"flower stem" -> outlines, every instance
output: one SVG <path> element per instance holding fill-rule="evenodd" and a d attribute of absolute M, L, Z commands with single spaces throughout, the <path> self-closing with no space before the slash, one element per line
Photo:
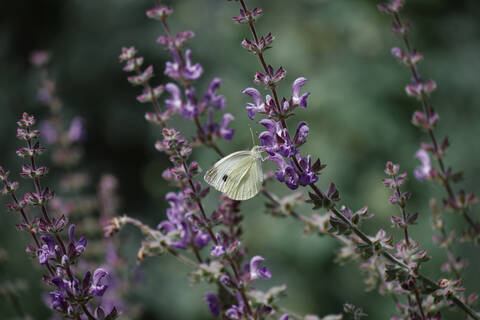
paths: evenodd
<path fill-rule="evenodd" d="M 337 208 L 332 200 L 321 190 L 314 184 L 310 184 L 309 187 L 314 191 L 316 195 L 324 199 L 328 199 L 332 204 L 329 208 L 334 215 L 341 220 L 366 244 L 370 246 L 374 245 L 370 238 L 356 226 Z M 476 320 L 480 320 L 480 316 L 462 301 L 452 294 L 450 300 L 469 315 Z M 408 271 L 411 269 L 402 261 L 393 256 L 391 253 L 382 248 L 380 254 L 393 263 L 403 268 Z M 438 290 L 439 286 L 434 282 L 426 277 L 419 274 L 418 277 L 423 281 Z M 258 45 L 258 36 L 254 25 L 252 21 L 249 21 L 248 23 L 253 36 Z M 269 74 L 266 62 L 261 53 L 258 54 L 258 56 L 262 65 L 267 73 Z M 280 107 L 278 100 L 276 97 L 276 88 L 271 86 L 271 90 L 274 96 L 276 105 Z M 240 3 L 244 11 L 249 15 L 249 12 L 244 0 L 239 0 Z M 294 156 L 293 160 L 299 172 L 303 172 L 303 170 Z M 288 130 L 286 123 L 282 118 L 281 123 L 283 128 Z M 426 104 L 424 108 L 428 109 Z"/>
<path fill-rule="evenodd" d="M 428 128 L 427 130 L 434 149 L 434 154 L 439 166 L 443 183 L 444 186 L 450 200 L 455 201 L 455 195 L 452 188 L 447 174 L 438 143 L 432 128 Z M 480 234 L 480 228 L 471 218 L 468 213 L 468 209 L 463 207 L 460 210 L 464 218 L 467 222 L 475 231 L 477 235 Z M 420 94 L 420 99 L 423 109 L 423 110 L 427 117 L 427 119 L 431 119 L 431 109 L 428 103 L 426 94 L 422 91 Z M 401 37 L 406 51 L 409 56 L 413 54 L 406 32 L 402 32 Z M 410 68 L 413 78 L 416 83 L 420 83 L 422 80 L 420 75 L 415 65 L 410 63 Z M 394 20 L 400 29 L 404 27 L 399 14 L 395 11 L 393 14 Z"/>

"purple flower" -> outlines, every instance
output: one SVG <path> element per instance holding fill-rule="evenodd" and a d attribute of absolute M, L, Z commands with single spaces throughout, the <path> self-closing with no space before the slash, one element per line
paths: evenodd
<path fill-rule="evenodd" d="M 277 320 L 287 320 L 291 317 L 290 316 L 289 314 L 284 314 Z"/>
<path fill-rule="evenodd" d="M 44 243 L 41 247 L 37 249 L 37 254 L 39 259 L 39 263 L 42 264 L 46 264 L 50 258 L 51 259 L 52 259 L 56 257 L 55 251 L 55 247 L 56 247 L 54 238 L 50 235 L 43 235 L 42 234 L 41 239 Z"/>
<path fill-rule="evenodd" d="M 298 181 L 302 186 L 306 186 L 314 183 L 318 180 L 318 176 L 312 170 L 311 160 L 311 156 L 309 155 L 305 158 L 304 158 L 299 155 L 297 155 L 297 159 L 300 166 L 303 171 L 300 174 Z"/>
<path fill-rule="evenodd" d="M 273 276 L 272 275 L 269 269 L 265 266 L 260 267 L 260 263 L 266 260 L 263 257 L 259 256 L 254 256 L 250 261 L 250 277 L 249 277 L 251 281 L 255 281 L 261 277 L 265 279 L 269 279 Z"/>
<path fill-rule="evenodd" d="M 195 236 L 194 239 L 194 243 L 196 247 L 201 248 L 202 248 L 208 244 L 211 239 L 209 233 L 206 231 L 198 231 Z"/>
<path fill-rule="evenodd" d="M 77 256 L 81 254 L 85 249 L 87 243 L 87 239 L 83 236 L 77 241 L 74 236 L 75 226 L 76 228 L 75 224 L 71 224 L 69 228 L 69 241 L 70 239 L 68 251 L 69 257 Z"/>
<path fill-rule="evenodd" d="M 286 74 L 286 70 L 282 67 L 281 67 L 275 72 L 272 66 L 267 66 L 268 72 L 264 74 L 260 72 L 255 73 L 254 82 L 260 84 L 264 84 L 266 88 L 269 88 L 274 86 L 279 82 L 285 78 Z"/>
<path fill-rule="evenodd" d="M 162 222 L 156 227 L 165 234 L 169 234 L 172 233 L 172 241 L 170 245 L 178 249 L 185 249 L 191 243 L 192 235 L 191 229 L 186 221 L 185 216 L 189 210 L 189 209 L 185 200 L 185 196 L 183 192 L 176 193 L 172 192 L 168 192 L 165 198 L 169 203 L 171 207 L 166 210 L 166 213 L 168 220 Z M 208 243 L 209 237 L 207 241 L 204 236 L 201 235 L 194 239 L 198 247 L 202 247 Z"/>
<path fill-rule="evenodd" d="M 192 119 L 198 115 L 199 113 L 199 108 L 198 110 L 195 94 L 195 90 L 193 87 L 189 87 L 191 88 L 186 89 L 186 93 L 185 91 L 187 103 L 182 106 L 181 113 L 184 118 L 188 119 Z"/>
<path fill-rule="evenodd" d="M 119 56 L 119 59 L 122 63 L 131 59 L 135 56 L 137 52 L 135 48 L 133 46 L 128 48 L 124 47 L 121 48 L 122 52 Z"/>
<path fill-rule="evenodd" d="M 228 113 L 224 114 L 222 119 L 222 123 L 220 127 L 219 132 L 220 136 L 225 140 L 230 141 L 233 137 L 235 131 L 236 130 L 227 128 L 228 124 L 234 119 L 233 115 L 232 115 Z"/>
<path fill-rule="evenodd" d="M 181 65 L 181 61 L 179 57 L 177 52 L 174 50 L 170 50 L 170 52 L 174 60 L 173 62 L 169 61 L 166 61 L 164 74 L 173 79 L 177 80 L 181 79 L 180 71 Z"/>
<path fill-rule="evenodd" d="M 96 269 L 93 276 L 93 280 L 90 286 L 89 291 L 92 295 L 99 297 L 103 296 L 109 285 L 103 284 L 103 279 L 108 276 L 108 272 L 101 268 L 97 268 L 99 269 Z"/>
<path fill-rule="evenodd" d="M 205 106 L 212 105 L 215 109 L 219 110 L 223 110 L 226 106 L 226 100 L 224 96 L 222 95 L 217 95 L 216 92 L 220 86 L 222 81 L 220 78 L 214 78 L 210 83 L 208 88 L 203 98 L 203 103 Z"/>
<path fill-rule="evenodd" d="M 186 213 L 185 202 L 185 196 L 183 192 L 176 193 L 172 192 L 168 192 L 165 198 L 170 205 L 170 206 L 171 207 L 166 210 L 166 214 L 169 220 L 174 223 L 178 223 L 182 221 L 183 221 L 184 214 Z"/>
<path fill-rule="evenodd" d="M 249 117 L 252 121 L 254 118 L 256 113 L 264 113 L 266 112 L 265 107 L 262 96 L 258 90 L 253 88 L 247 88 L 241 93 L 244 93 L 248 95 L 253 99 L 253 103 L 247 103 L 246 107 L 248 114 Z"/>
<path fill-rule="evenodd" d="M 299 146 L 304 144 L 305 143 L 309 132 L 309 128 L 306 123 L 307 122 L 302 121 L 298 124 L 297 129 L 294 138 L 294 142 L 295 146 Z"/>
<path fill-rule="evenodd" d="M 40 124 L 40 129 L 42 136 L 46 142 L 48 144 L 52 144 L 56 142 L 58 138 L 57 130 L 55 129 L 49 121 L 42 121 Z"/>
<path fill-rule="evenodd" d="M 306 108 L 307 106 L 307 99 L 310 94 L 311 93 L 304 93 L 304 94 L 300 96 L 300 93 L 301 89 L 307 80 L 306 78 L 300 77 L 295 80 L 292 86 L 292 95 L 291 102 L 292 106 L 301 106 L 302 108 Z"/>
<path fill-rule="evenodd" d="M 211 256 L 216 257 L 220 257 L 226 254 L 226 249 L 224 248 L 228 245 L 226 244 L 225 243 L 224 234 L 218 233 L 216 233 L 215 235 L 217 242 L 216 240 L 216 245 L 214 245 L 211 249 Z"/>
<path fill-rule="evenodd" d="M 275 175 L 278 181 L 286 184 L 290 189 L 294 190 L 298 188 L 299 180 L 298 174 L 291 163 L 288 165 L 284 158 L 279 154 L 275 154 L 272 156 L 270 156 L 270 159 L 275 162 L 276 162 L 279 167 L 276 170 Z"/>
<path fill-rule="evenodd" d="M 191 233 L 189 229 L 189 227 L 186 221 L 182 221 L 176 225 L 175 232 L 176 230 L 179 236 L 178 240 L 171 242 L 171 246 L 178 249 L 186 249 L 189 244 L 190 244 L 191 240 Z"/>
<path fill-rule="evenodd" d="M 203 128 L 205 133 L 214 136 L 220 137 L 228 141 L 230 141 L 233 137 L 235 130 L 228 128 L 228 124 L 235 118 L 231 114 L 227 113 L 223 115 L 221 127 L 215 122 L 213 120 L 213 109 L 209 107 L 208 112 L 208 121 L 204 124 Z"/>
<path fill-rule="evenodd" d="M 210 251 L 211 256 L 216 257 L 220 257 L 224 255 L 225 255 L 226 251 L 225 247 L 223 245 L 219 244 L 217 245 L 216 245 L 211 248 L 211 253 Z"/>
<path fill-rule="evenodd" d="M 205 133 L 208 134 L 213 135 L 217 134 L 219 129 L 219 125 L 213 120 L 213 110 L 214 109 L 210 108 L 208 110 L 208 117 L 207 121 L 204 125 L 203 128 Z"/>
<path fill-rule="evenodd" d="M 206 294 L 204 298 L 208 305 L 210 312 L 216 317 L 218 317 L 220 314 L 221 307 L 220 305 L 220 301 L 217 295 L 213 293 L 210 292 Z"/>
<path fill-rule="evenodd" d="M 242 311 L 238 306 L 234 305 L 232 305 L 226 312 L 225 314 L 228 319 L 236 320 L 240 320 L 242 317 Z"/>
<path fill-rule="evenodd" d="M 85 137 L 85 131 L 84 122 L 83 118 L 79 117 L 75 117 L 72 121 L 68 132 L 68 136 L 69 140 L 73 142 L 77 142 L 82 141 Z"/>
<path fill-rule="evenodd" d="M 66 312 L 67 308 L 68 308 L 68 304 L 66 301 L 66 300 L 63 295 L 59 292 L 54 291 L 49 293 L 51 299 L 50 304 L 50 306 L 51 308 L 60 312 Z"/>
<path fill-rule="evenodd" d="M 189 80 L 195 80 L 199 78 L 203 72 L 203 69 L 199 63 L 192 64 L 191 59 L 191 50 L 186 50 L 185 55 L 185 65 L 182 65 L 183 63 L 177 51 L 171 49 L 170 51 L 174 61 L 172 62 L 168 61 L 166 64 L 164 73 L 172 79 L 179 80 L 183 78 Z"/>
<path fill-rule="evenodd" d="M 290 109 L 290 102 L 284 98 L 282 98 L 282 101 L 280 103 L 280 107 L 281 113 L 286 114 L 287 114 Z"/>
<path fill-rule="evenodd" d="M 50 58 L 50 54 L 48 51 L 36 50 L 32 52 L 30 56 L 30 63 L 34 65 L 36 67 L 40 67 L 44 66 L 48 62 Z"/>
<path fill-rule="evenodd" d="M 165 6 L 157 6 L 152 9 L 146 11 L 147 18 L 148 17 L 152 19 L 163 21 L 165 18 L 173 13 L 173 9 L 169 7 Z"/>
<path fill-rule="evenodd" d="M 418 180 L 423 181 L 427 179 L 431 176 L 431 172 L 432 168 L 430 158 L 428 154 L 424 149 L 421 149 L 416 152 L 415 157 L 416 158 L 421 162 L 421 165 L 415 168 L 414 173 L 414 175 Z"/>
<path fill-rule="evenodd" d="M 185 53 L 185 65 L 183 70 L 183 74 L 184 78 L 188 79 L 193 81 L 198 79 L 201 75 L 203 73 L 203 69 L 199 63 L 197 63 L 193 65 L 191 61 L 191 50 L 187 49 Z"/>
<path fill-rule="evenodd" d="M 169 99 L 165 99 L 165 103 L 168 109 L 172 110 L 174 112 L 180 112 L 182 108 L 183 102 L 180 90 L 178 86 L 176 84 L 172 83 L 167 83 L 165 86 L 165 90 L 170 93 L 171 97 Z"/>
<path fill-rule="evenodd" d="M 297 151 L 291 140 L 287 129 L 284 129 L 281 124 L 271 119 L 262 119 L 259 123 L 264 126 L 265 126 L 268 131 L 262 132 L 259 137 L 262 145 L 265 151 L 271 155 L 273 155 L 277 152 L 288 158 L 296 154 Z"/>
<path fill-rule="evenodd" d="M 232 282 L 231 278 L 227 275 L 226 276 L 225 274 L 220 277 L 220 282 L 227 287 L 231 287 L 232 286 Z"/>

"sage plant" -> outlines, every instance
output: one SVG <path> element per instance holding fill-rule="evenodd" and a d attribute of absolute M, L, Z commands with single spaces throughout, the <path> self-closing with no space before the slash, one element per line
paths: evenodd
<path fill-rule="evenodd" d="M 415 220 L 415 215 L 398 217 L 394 221 L 403 226 L 406 236 L 404 244 L 399 243 L 396 254 L 389 252 L 394 248 L 391 246 L 392 238 L 381 229 L 374 238 L 367 236 L 359 227 L 362 220 L 370 219 L 373 215 L 368 215 L 366 208 L 353 213 L 345 205 L 339 208 L 337 204 L 340 200 L 339 192 L 333 182 L 327 191 L 322 191 L 316 184 L 319 174 L 324 167 L 319 160 L 313 161 L 311 155 L 302 155 L 299 147 L 304 143 L 308 135 L 308 125 L 302 121 L 298 122 L 293 140 L 289 132 L 286 119 L 293 116 L 292 112 L 299 106 L 305 108 L 308 94 L 300 95 L 300 89 L 306 80 L 301 77 L 294 81 L 290 98 L 280 98 L 277 88 L 279 82 L 285 78 L 286 71 L 283 67 L 275 68 L 268 64 L 264 54 L 266 50 L 271 48 L 274 38 L 269 32 L 266 36 L 259 36 L 254 25 L 264 10 L 260 9 L 248 10 L 245 0 L 237 0 L 241 7 L 239 16 L 232 18 L 235 22 L 248 25 L 253 38 L 243 40 L 241 46 L 258 57 L 262 70 L 255 73 L 254 82 L 261 85 L 272 94 L 265 97 L 255 88 L 248 88 L 243 91 L 254 100 L 246 106 L 249 117 L 253 119 L 256 112 L 267 116 L 259 122 L 268 130 L 259 135 L 263 149 L 278 166 L 275 174 L 278 181 L 285 184 L 289 189 L 296 189 L 300 186 L 310 188 L 309 201 L 314 204 L 314 209 L 325 208 L 329 215 L 320 221 L 320 225 L 297 214 L 291 214 L 294 218 L 299 219 L 310 227 L 319 226 L 320 232 L 335 232 L 339 234 L 353 235 L 350 239 L 355 246 L 350 252 L 358 252 L 366 259 L 376 254 L 387 260 L 386 271 L 390 281 L 395 279 L 402 284 L 406 281 L 404 274 L 410 277 L 409 286 L 403 294 L 407 295 L 408 304 L 411 305 L 409 289 L 414 294 L 420 319 L 436 317 L 436 313 L 428 314 L 424 312 L 420 292 L 427 294 L 434 292 L 433 300 L 438 304 L 439 297 L 448 299 L 473 318 L 478 319 L 478 314 L 468 306 L 475 300 L 466 301 L 458 292 L 464 290 L 460 286 L 460 282 L 443 279 L 436 283 L 418 272 L 418 263 L 424 260 L 426 253 L 418 250 L 418 245 L 410 243 L 406 226 L 411 220 Z M 390 184 L 395 191 L 392 201 L 401 205 L 403 213 L 405 203 L 408 194 L 402 194 L 397 188 L 404 177 L 398 175 L 398 167 L 390 163 L 387 167 L 386 173 L 392 176 Z M 392 6 L 398 5 L 402 1 L 395 1 Z M 407 316 L 414 317 L 408 309 Z M 419 288 L 417 282 L 422 284 Z"/>
<path fill-rule="evenodd" d="M 83 317 L 90 319 L 113 319 L 118 316 L 115 307 L 107 316 L 101 307 L 94 308 L 91 301 L 94 297 L 102 297 L 108 287 L 106 281 L 108 274 L 103 268 L 97 268 L 92 274 L 89 270 L 80 278 L 74 274 L 74 267 L 79 261 L 85 250 L 87 242 L 85 237 L 76 238 L 75 233 L 75 225 L 69 223 L 65 216 L 53 217 L 48 213 L 47 204 L 54 198 L 54 193 L 49 187 L 41 188 L 40 180 L 48 173 L 48 167 L 37 165 L 37 158 L 45 149 L 39 143 L 40 130 L 34 129 L 36 121 L 32 115 L 24 113 L 18 122 L 17 137 L 25 143 L 25 147 L 20 147 L 17 151 L 17 156 L 28 161 L 22 165 L 21 176 L 33 181 L 34 191 L 25 193 L 23 198 L 17 198 L 16 191 L 20 186 L 17 181 L 8 180 L 10 172 L 0 167 L 0 179 L 4 185 L 3 194 L 11 197 L 12 202 L 6 204 L 8 209 L 19 214 L 22 222 L 17 225 L 17 229 L 30 233 L 35 244 L 27 246 L 27 253 L 33 256 L 39 264 L 45 267 L 46 274 L 43 279 L 52 287 L 50 294 L 50 307 L 66 318 L 79 319 Z M 27 211 L 31 209 L 38 209 L 42 215 L 30 219 Z M 68 234 L 68 241 L 65 241 L 64 234 L 66 230 Z"/>
<path fill-rule="evenodd" d="M 118 186 L 116 178 L 108 174 L 102 176 L 98 188 L 98 194 L 91 193 L 86 190 L 91 183 L 92 178 L 81 166 L 84 156 L 83 143 L 86 137 L 85 122 L 81 116 L 76 116 L 70 121 L 64 118 L 68 107 L 57 94 L 56 83 L 50 74 L 48 66 L 51 55 L 45 51 L 35 51 L 31 56 L 31 62 L 39 76 L 40 81 L 36 96 L 39 103 L 48 110 L 48 115 L 40 123 L 41 135 L 49 147 L 53 166 L 60 169 L 62 173 L 58 180 L 59 189 L 54 199 L 49 202 L 48 209 L 55 215 L 65 215 L 68 219 L 76 224 L 77 229 L 89 235 L 90 250 L 87 252 L 77 270 L 85 272 L 102 262 L 102 268 L 109 272 L 109 286 L 114 289 L 109 291 L 99 299 L 99 304 L 106 313 L 110 313 L 114 307 L 125 316 L 131 317 L 138 312 L 138 308 L 128 305 L 123 298 L 126 294 L 130 286 L 128 274 L 124 263 L 117 253 L 120 239 L 103 239 L 103 232 L 101 225 L 118 212 L 118 200 L 115 195 L 115 191 Z M 126 277 L 119 276 L 127 273 Z"/>
<path fill-rule="evenodd" d="M 234 140 L 234 131 L 229 125 L 234 119 L 230 113 L 225 113 L 226 99 L 220 92 L 221 78 L 212 78 L 205 92 L 199 94 L 196 89 L 205 69 L 194 58 L 194 50 L 187 47 L 194 33 L 190 31 L 174 32 L 169 23 L 174 10 L 155 0 L 155 6 L 146 12 L 147 17 L 160 23 L 165 33 L 156 41 L 170 56 L 162 70 L 169 82 L 153 85 L 154 65 L 144 66 L 144 59 L 133 46 L 122 48 L 119 58 L 131 84 L 143 88 L 137 97 L 138 102 L 151 105 L 144 118 L 159 128 L 159 136 L 154 149 L 168 157 L 170 164 L 161 175 L 172 187 L 164 197 L 168 207 L 156 226 L 151 227 L 130 215 L 118 216 L 118 200 L 115 195 L 116 179 L 110 175 L 103 176 L 93 205 L 109 239 L 95 243 L 105 251 L 105 264 L 100 268 L 93 267 L 86 254 L 86 238 L 75 236 L 75 230 L 82 230 L 82 218 L 67 215 L 72 208 L 67 198 L 57 196 L 48 188 L 42 188 L 40 181 L 48 172 L 47 166 L 38 166 L 38 155 L 45 150 L 39 143 L 39 136 L 58 150 L 53 152 L 52 163 L 65 167 L 78 163 L 82 152 L 75 146 L 84 136 L 83 121 L 76 117 L 69 123 L 62 118 L 62 105 L 55 93 L 55 85 L 42 68 L 42 85 L 37 97 L 54 116 L 42 123 L 40 132 L 34 128 L 36 118 L 25 113 L 18 123 L 17 136 L 26 143 L 16 153 L 26 160 L 20 175 L 33 181 L 34 192 L 26 192 L 22 198 L 17 197 L 19 183 L 8 180 L 9 173 L 0 167 L 0 179 L 4 185 L 3 193 L 13 199 L 6 207 L 19 214 L 22 220 L 17 229 L 30 233 L 34 243 L 26 249 L 45 269 L 44 281 L 50 286 L 49 305 L 64 319 L 113 319 L 118 317 L 117 307 L 128 318 L 136 318 L 135 306 L 123 302 L 131 287 L 118 279 L 118 274 L 126 273 L 124 262 L 117 254 L 118 239 L 110 238 L 128 224 L 136 226 L 144 236 L 136 257 L 139 263 L 151 256 L 170 256 L 191 267 L 190 281 L 211 284 L 202 298 L 212 317 L 225 319 L 338 320 L 350 317 L 356 320 L 367 316 L 363 309 L 350 303 L 344 304 L 343 313 L 322 317 L 298 314 L 282 307 L 280 300 L 288 292 L 285 284 L 258 291 L 257 284 L 261 281 L 268 285 L 275 281 L 267 255 L 260 256 L 246 247 L 241 203 L 220 195 L 215 209 L 209 211 L 204 201 L 210 190 L 202 181 L 202 169 L 192 153 L 194 148 L 202 148 L 223 157 L 222 144 Z M 387 161 L 383 183 L 391 193 L 386 201 L 398 208 L 399 214 L 390 214 L 392 225 L 403 235 L 398 239 L 379 227 L 373 236 L 363 232 L 363 224 L 375 222 L 367 206 L 355 210 L 342 203 L 340 191 L 333 181 L 325 191 L 318 186 L 326 166 L 317 155 L 304 152 L 303 146 L 310 138 L 310 126 L 305 119 L 310 107 L 307 77 L 297 75 L 289 85 L 288 93 L 281 95 L 279 83 L 287 80 L 285 66 L 274 67 L 268 63 L 266 53 L 276 41 L 272 32 L 260 34 L 255 24 L 264 12 L 261 8 L 249 9 L 246 0 L 234 0 L 241 12 L 233 21 L 248 27 L 250 34 L 239 45 L 258 58 L 258 70 L 252 69 L 254 86 L 242 90 L 248 98 L 245 115 L 252 121 L 258 121 L 265 129 L 257 136 L 267 159 L 275 165 L 274 173 L 266 173 L 261 193 L 267 199 L 266 212 L 275 217 L 291 217 L 302 224 L 306 234 L 328 235 L 341 244 L 336 259 L 337 263 L 358 262 L 367 289 L 392 297 L 397 311 L 391 319 L 438 320 L 446 308 L 453 307 L 464 312 L 466 318 L 480 319 L 480 315 L 474 308 L 476 293 L 468 295 L 460 273 L 466 263 L 455 255 L 452 245 L 455 236 L 444 223 L 441 214 L 444 209 L 451 209 L 461 214 L 469 225 L 461 240 L 478 241 L 479 224 L 471 217 L 471 206 L 476 200 L 472 193 L 455 192 L 452 185 L 462 176 L 445 165 L 444 156 L 450 141 L 438 142 L 433 130 L 440 117 L 429 105 L 427 97 L 436 87 L 435 82 L 421 79 L 417 66 L 422 54 L 411 49 L 407 36 L 408 25 L 401 21 L 399 13 L 405 2 L 400 0 L 378 6 L 394 18 L 393 32 L 401 36 L 405 49 L 392 49 L 392 54 L 412 71 L 413 80 L 405 92 L 421 101 L 423 111 L 414 112 L 412 123 L 426 131 L 430 139 L 414 155 L 422 162 L 412 175 L 419 180 L 437 180 L 444 186 L 447 196 L 440 205 L 432 201 L 433 219 L 437 245 L 446 248 L 448 261 L 442 266 L 454 277 L 434 280 L 425 275 L 424 266 L 429 260 L 428 252 L 410 235 L 419 215 L 409 202 L 412 193 L 403 190 L 407 174 L 400 171 L 400 165 Z M 86 181 L 80 175 L 68 175 L 59 186 L 79 191 Z M 43 67 L 49 56 L 39 51 L 32 58 L 32 64 Z M 273 182 L 286 186 L 287 195 L 280 197 L 270 190 Z M 196 128 L 194 137 L 187 137 L 179 123 Z M 311 213 L 298 213 L 297 205 L 311 203 Z M 438 168 L 434 168 L 431 158 L 435 158 Z M 36 208 L 41 213 L 31 218 Z M 85 269 L 96 269 L 93 274 Z M 182 119 L 173 123 L 172 118 Z"/>
<path fill-rule="evenodd" d="M 456 192 L 452 184 L 462 181 L 463 173 L 447 166 L 445 162 L 446 150 L 451 145 L 447 136 L 440 142 L 434 131 L 440 119 L 439 115 L 434 109 L 429 101 L 429 95 L 438 87 L 433 80 L 426 81 L 420 74 L 418 64 L 423 59 L 423 55 L 411 45 L 408 36 L 411 24 L 403 21 L 400 14 L 405 4 L 404 0 L 398 0 L 378 5 L 379 10 L 390 15 L 393 19 L 392 32 L 400 38 L 404 48 L 395 47 L 391 49 L 392 54 L 399 62 L 410 70 L 412 76 L 411 83 L 406 85 L 405 91 L 408 96 L 415 98 L 420 102 L 422 109 L 414 112 L 412 116 L 412 124 L 428 134 L 429 142 L 422 143 L 420 149 L 415 153 L 415 157 L 420 161 L 421 165 L 416 168 L 414 172 L 415 178 L 421 181 L 434 181 L 443 186 L 447 196 L 441 200 L 441 206 L 436 199 L 431 199 L 432 219 L 432 227 L 437 232 L 433 237 L 436 244 L 446 251 L 447 261 L 441 267 L 442 271 L 448 272 L 453 278 L 451 282 L 460 285 L 461 281 L 461 272 L 468 265 L 468 260 L 457 256 L 454 251 L 454 242 L 471 242 L 477 246 L 479 242 L 480 224 L 471 218 L 472 207 L 478 200 L 473 193 L 468 193 L 463 190 Z M 456 230 L 449 231 L 442 214 L 446 210 L 461 214 L 468 225 L 467 229 L 461 232 L 461 238 L 458 238 Z M 476 294 L 471 294 L 466 301 L 472 301 L 476 300 Z M 431 158 L 436 159 L 437 169 L 432 163 Z"/>
<path fill-rule="evenodd" d="M 462 171 L 457 171 L 445 164 L 445 155 L 450 143 L 448 137 L 438 140 L 434 130 L 440 118 L 438 114 L 429 102 L 429 96 L 438 86 L 432 79 L 427 81 L 420 75 L 418 65 L 424 56 L 417 50 L 413 49 L 408 38 L 408 34 L 411 24 L 402 21 L 400 13 L 405 3 L 405 0 L 395 0 L 388 3 L 378 5 L 380 11 L 391 15 L 393 19 L 392 32 L 401 39 L 404 48 L 395 47 L 391 49 L 392 54 L 398 61 L 409 69 L 412 75 L 411 82 L 405 86 L 405 91 L 408 96 L 415 98 L 419 101 L 422 109 L 414 112 L 412 118 L 412 124 L 427 133 L 430 141 L 422 144 L 415 156 L 422 164 L 415 170 L 415 177 L 419 180 L 429 180 L 436 181 L 445 188 L 446 198 L 442 199 L 443 208 L 461 214 L 469 226 L 463 233 L 463 241 L 472 241 L 479 244 L 480 224 L 471 218 L 471 206 L 479 200 L 472 193 L 468 193 L 462 190 L 455 192 L 452 184 L 460 181 L 463 176 Z M 438 168 L 434 169 L 430 157 L 436 160 Z M 441 232 L 445 242 L 449 241 L 447 235 Z"/>
<path fill-rule="evenodd" d="M 141 71 L 142 57 L 136 57 L 136 51 L 133 47 L 121 49 L 120 61 L 125 63 L 124 71 L 132 71 L 137 74 L 127 79 L 134 85 L 141 85 L 144 89 L 144 93 L 136 98 L 141 102 L 152 102 L 155 113 L 147 112 L 145 118 L 150 122 L 162 127 L 163 140 L 157 142 L 154 147 L 159 151 L 167 153 L 173 166 L 163 173 L 164 178 L 180 189 L 180 192 L 171 192 L 166 195 L 166 200 L 170 206 L 166 213 L 167 219 L 159 223 L 156 230 L 145 225 L 136 219 L 126 216 L 113 219 L 106 229 L 107 236 L 116 232 L 125 224 L 130 223 L 139 227 L 146 236 L 138 253 L 138 259 L 142 260 L 146 256 L 157 255 L 167 252 L 195 268 L 194 277 L 196 281 L 216 282 L 219 288 L 218 293 L 210 292 L 206 293 L 205 298 L 212 315 L 225 317 L 231 319 L 272 317 L 280 312 L 283 320 L 293 317 L 301 318 L 276 306 L 275 301 L 279 299 L 285 291 L 286 287 L 273 287 L 267 293 L 252 289 L 253 283 L 261 278 L 270 279 L 273 275 L 263 263 L 266 259 L 257 255 L 246 260 L 246 249 L 241 246 L 242 229 L 240 225 L 242 218 L 239 212 L 240 201 L 229 200 L 225 195 L 220 198 L 218 209 L 208 215 L 201 201 L 209 193 L 209 188 L 204 188 L 200 182 L 193 179 L 202 171 L 197 162 L 188 160 L 193 147 L 203 145 L 211 148 L 219 155 L 224 155 L 216 143 L 217 139 L 232 140 L 234 132 L 227 125 L 234 117 L 227 113 L 223 115 L 221 124 L 214 123 L 211 116 L 215 110 L 223 110 L 226 105 L 225 98 L 216 93 L 222 80 L 217 78 L 213 79 L 201 100 L 196 98 L 193 82 L 201 76 L 203 69 L 200 64 L 191 62 L 192 51 L 186 48 L 185 53 L 182 48 L 194 32 L 188 31 L 172 34 L 166 18 L 174 12 L 171 8 L 158 4 L 154 9 L 147 11 L 147 17 L 161 21 L 167 35 L 159 37 L 158 43 L 166 48 L 171 54 L 173 61 L 166 63 L 164 74 L 176 82 L 153 88 L 148 81 L 153 76 L 152 65 Z M 179 131 L 168 127 L 168 120 L 176 114 L 195 123 L 197 133 L 192 142 L 187 141 Z M 163 101 L 163 110 L 157 101 L 163 89 L 171 95 Z M 201 249 L 209 246 L 209 258 L 202 257 Z M 194 259 L 187 257 L 182 251 L 190 251 Z M 207 117 L 206 123 L 201 124 L 201 117 Z M 327 319 L 340 319 L 341 316 L 332 316 Z M 183 94 L 178 85 L 183 86 Z M 309 319 L 318 319 L 312 315 Z"/>

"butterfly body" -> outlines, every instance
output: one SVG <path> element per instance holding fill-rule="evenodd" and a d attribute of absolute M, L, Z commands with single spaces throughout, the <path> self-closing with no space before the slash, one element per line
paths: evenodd
<path fill-rule="evenodd" d="M 206 173 L 204 177 L 205 181 L 219 191 L 224 193 L 230 198 L 234 200 L 246 200 L 251 198 L 256 195 L 260 191 L 263 181 L 262 158 L 261 153 L 263 148 L 259 146 L 254 146 L 251 150 L 239 151 L 226 156 L 214 164 Z"/>

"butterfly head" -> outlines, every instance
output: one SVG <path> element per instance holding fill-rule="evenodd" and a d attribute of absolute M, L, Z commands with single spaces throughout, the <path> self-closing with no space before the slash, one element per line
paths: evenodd
<path fill-rule="evenodd" d="M 262 158 L 262 157 L 261 153 L 263 152 L 263 148 L 260 146 L 255 146 L 251 149 L 251 153 L 254 158 Z"/>

